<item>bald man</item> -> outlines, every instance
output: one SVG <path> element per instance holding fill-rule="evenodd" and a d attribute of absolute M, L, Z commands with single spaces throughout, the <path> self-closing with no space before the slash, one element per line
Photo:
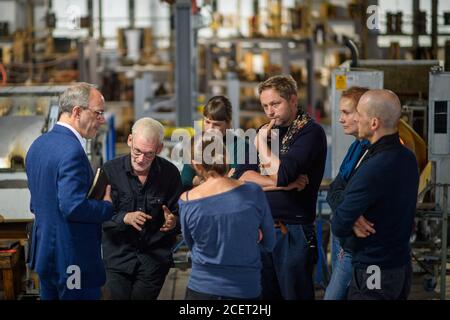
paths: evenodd
<path fill-rule="evenodd" d="M 398 132 L 398 124 L 401 113 L 401 105 L 397 96 L 392 91 L 376 89 L 367 91 L 361 98 L 357 106 L 357 115 L 354 120 L 358 123 L 359 137 L 369 140 L 371 145 L 362 157 L 348 183 L 344 200 L 337 208 L 332 220 L 332 233 L 338 237 L 354 237 L 353 273 L 348 295 L 348 299 L 362 300 L 385 299 L 391 300 L 406 299 L 409 293 L 411 278 L 411 252 L 409 242 L 412 230 L 416 204 L 419 175 L 415 155 L 400 143 Z M 355 228 L 354 224 L 361 215 L 373 225 L 368 229 Z"/>

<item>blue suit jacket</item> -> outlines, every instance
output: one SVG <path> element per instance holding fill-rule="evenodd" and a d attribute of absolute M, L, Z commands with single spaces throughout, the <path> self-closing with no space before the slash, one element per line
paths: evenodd
<path fill-rule="evenodd" d="M 67 272 L 67 268 L 72 265 L 79 266 L 81 273 L 81 289 L 85 288 L 102 286 L 105 282 L 105 273 L 101 255 L 101 223 L 110 219 L 113 213 L 112 206 L 109 202 L 104 201 L 88 200 L 86 196 L 93 178 L 93 173 L 88 159 L 83 148 L 74 134 L 68 129 L 59 125 L 55 125 L 53 130 L 41 136 L 33 142 L 26 156 L 26 169 L 31 197 L 30 209 L 35 214 L 30 255 L 30 267 L 36 271 L 40 277 L 51 277 L 58 280 L 58 285 L 66 285 L 66 280 L 74 271 Z"/>

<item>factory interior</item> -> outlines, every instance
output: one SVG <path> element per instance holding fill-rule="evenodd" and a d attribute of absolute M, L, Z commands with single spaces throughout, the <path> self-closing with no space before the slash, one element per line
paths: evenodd
<path fill-rule="evenodd" d="M 154 118 L 164 126 L 164 147 L 158 156 L 170 160 L 181 172 L 182 164 L 174 155 L 179 141 L 172 138 L 175 130 L 184 129 L 192 136 L 202 121 L 204 104 L 214 95 L 225 95 L 232 102 L 232 128 L 257 129 L 268 121 L 258 97 L 258 84 L 274 75 L 290 74 L 297 83 L 299 104 L 325 131 L 327 143 L 327 153 L 322 182 L 318 193 L 315 224 L 318 254 L 313 273 L 315 300 L 322 300 L 331 276 L 331 209 L 326 200 L 328 187 L 336 175 L 353 138 L 345 134 L 339 121 L 339 102 L 343 91 L 353 86 L 392 90 L 401 101 L 400 138 L 416 157 L 420 175 L 413 231 L 410 240 L 412 263 L 412 283 L 408 300 L 450 300 L 450 267 L 448 259 L 448 227 L 450 168 L 450 0 L 106 0 L 0 0 L 0 300 L 40 300 L 40 284 L 38 275 L 27 263 L 30 251 L 30 229 L 35 215 L 31 212 L 25 160 L 29 147 L 38 137 L 50 131 L 59 119 L 58 97 L 75 82 L 95 84 L 105 99 L 105 121 L 94 138 L 85 141 L 84 148 L 94 173 L 106 162 L 130 152 L 127 140 L 135 121 L 144 117 Z M 173 252 L 173 262 L 157 300 L 183 300 L 191 269 L 191 254 L 179 234 Z"/>

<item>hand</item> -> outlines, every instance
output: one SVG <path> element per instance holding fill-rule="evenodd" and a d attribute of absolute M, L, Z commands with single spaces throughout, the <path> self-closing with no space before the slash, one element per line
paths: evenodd
<path fill-rule="evenodd" d="M 109 185 L 107 185 L 104 197 L 103 198 L 104 201 L 108 201 L 108 202 L 112 203 L 111 192 L 111 186 Z"/>
<path fill-rule="evenodd" d="M 287 191 L 295 189 L 298 191 L 302 191 L 306 186 L 308 183 L 309 185 L 309 180 L 307 175 L 300 175 L 297 179 L 286 186 L 284 187 L 271 186 L 263 188 L 263 191 Z"/>
<path fill-rule="evenodd" d="M 309 179 L 307 175 L 301 174 L 297 179 L 286 186 L 286 190 L 291 190 L 295 189 L 298 191 L 300 191 L 304 189 L 309 182 Z"/>
<path fill-rule="evenodd" d="M 375 229 L 373 228 L 374 224 L 367 220 L 361 215 L 356 221 L 353 226 L 353 230 L 356 236 L 360 238 L 365 238 L 371 235 L 372 234 L 376 233 Z"/>
<path fill-rule="evenodd" d="M 194 177 L 192 181 L 192 183 L 194 187 L 199 185 L 205 181 L 204 178 L 201 177 L 197 175 L 195 176 Z"/>
<path fill-rule="evenodd" d="M 152 219 L 152 217 L 141 211 L 137 211 L 133 212 L 130 212 L 126 214 L 123 220 L 125 224 L 133 226 L 133 227 L 139 231 L 141 231 L 143 226 L 146 221 Z"/>
<path fill-rule="evenodd" d="M 227 177 L 231 178 L 235 172 L 235 168 L 231 168 L 228 173 L 227 176 Z"/>
<path fill-rule="evenodd" d="M 267 138 L 270 133 L 270 131 L 273 127 L 275 123 L 275 119 L 272 119 L 270 122 L 259 129 L 258 133 L 255 138 L 254 144 L 257 150 L 259 151 L 259 144 L 264 141 L 266 144 L 268 139 L 269 138 Z"/>
<path fill-rule="evenodd" d="M 257 243 L 260 243 L 261 242 L 263 238 L 263 234 L 261 229 L 259 227 L 258 232 L 258 239 Z"/>
<path fill-rule="evenodd" d="M 164 204 L 162 207 L 164 211 L 165 222 L 161 228 L 160 229 L 161 232 L 166 232 L 171 230 L 176 227 L 177 218 Z"/>

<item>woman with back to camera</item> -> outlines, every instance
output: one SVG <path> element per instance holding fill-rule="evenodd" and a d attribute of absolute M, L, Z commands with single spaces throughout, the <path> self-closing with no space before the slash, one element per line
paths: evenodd
<path fill-rule="evenodd" d="M 192 165 L 197 175 L 203 178 L 204 182 L 193 189 L 182 194 L 179 202 L 182 233 L 187 245 L 191 251 L 192 263 L 192 268 L 186 292 L 186 300 L 252 299 L 258 299 L 261 294 L 261 267 L 260 246 L 272 251 L 275 241 L 275 233 L 273 221 L 268 203 L 262 188 L 253 183 L 246 183 L 227 177 L 229 167 L 227 163 L 226 151 L 220 135 L 215 135 L 215 141 L 211 135 L 204 134 L 201 139 L 193 144 L 192 153 L 200 156 L 193 157 Z M 212 143 L 221 147 L 216 148 L 209 154 L 204 152 L 212 149 Z"/>

